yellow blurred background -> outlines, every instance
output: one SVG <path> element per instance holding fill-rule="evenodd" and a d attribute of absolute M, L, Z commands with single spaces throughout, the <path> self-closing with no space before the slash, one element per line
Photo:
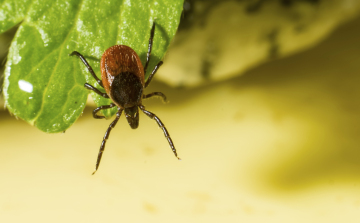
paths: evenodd
<path fill-rule="evenodd" d="M 192 89 L 175 89 L 156 81 L 145 92 L 160 91 L 168 96 L 170 103 L 164 104 L 158 99 L 150 99 L 144 102 L 145 107 L 159 116 L 168 129 L 182 161 L 178 161 L 173 155 L 163 134 L 154 121 L 141 114 L 139 128 L 133 131 L 122 116 L 116 128 L 112 131 L 98 172 L 92 176 L 99 147 L 110 120 L 94 120 L 91 113 L 94 107 L 87 107 L 82 117 L 64 134 L 47 134 L 10 115 L 8 111 L 0 110 L 0 222 L 356 222 L 360 221 L 360 87 L 360 18 L 341 26 L 327 39 L 312 49 L 280 60 L 275 60 L 253 69 L 242 76 L 226 81 Z"/>

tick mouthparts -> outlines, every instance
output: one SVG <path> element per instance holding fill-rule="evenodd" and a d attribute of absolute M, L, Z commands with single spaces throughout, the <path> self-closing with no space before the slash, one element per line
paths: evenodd
<path fill-rule="evenodd" d="M 136 129 L 138 127 L 139 123 L 139 117 L 138 108 L 139 107 L 135 106 L 130 108 L 125 108 L 125 115 L 128 122 L 128 123 L 132 129 Z"/>

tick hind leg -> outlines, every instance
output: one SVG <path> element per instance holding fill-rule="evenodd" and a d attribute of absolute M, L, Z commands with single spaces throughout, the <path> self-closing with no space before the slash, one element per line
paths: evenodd
<path fill-rule="evenodd" d="M 142 105 L 139 106 L 139 107 L 146 115 L 152 119 L 154 119 L 162 130 L 163 130 L 165 136 L 168 141 L 169 144 L 174 154 L 178 160 L 181 160 L 178 156 L 174 145 L 170 136 L 166 128 L 159 118 L 154 114 L 144 109 L 146 108 Z"/>
<path fill-rule="evenodd" d="M 79 57 L 87 68 L 91 74 L 101 87 L 103 87 L 102 81 L 98 78 L 92 68 L 87 61 L 83 55 L 76 51 L 74 51 L 69 55 L 71 56 L 75 55 Z"/>
<path fill-rule="evenodd" d="M 92 174 L 93 175 L 98 170 L 98 166 L 99 167 L 103 152 L 104 152 L 106 142 L 109 137 L 109 135 L 111 131 L 116 125 L 120 117 L 123 110 L 124 109 L 118 108 L 118 112 L 116 113 L 116 117 L 114 121 L 110 124 L 103 138 L 103 140 L 101 144 L 97 159 L 95 170 Z"/>
<path fill-rule="evenodd" d="M 102 119 L 106 117 L 104 116 L 100 116 L 96 114 L 101 110 L 106 109 L 107 109 L 117 106 L 113 103 L 109 104 L 111 105 L 103 105 L 99 107 L 97 107 L 97 108 L 93 110 L 93 117 L 96 119 Z"/>

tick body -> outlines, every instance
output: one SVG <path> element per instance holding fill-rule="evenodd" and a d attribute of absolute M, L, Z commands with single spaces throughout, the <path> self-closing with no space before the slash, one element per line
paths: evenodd
<path fill-rule="evenodd" d="M 105 51 L 101 59 L 100 65 L 101 67 L 101 80 L 96 76 L 93 70 L 86 60 L 83 55 L 76 51 L 72 52 L 70 55 L 75 55 L 79 57 L 100 86 L 104 88 L 106 93 L 104 93 L 98 89 L 87 83 L 83 84 L 86 88 L 93 91 L 103 97 L 111 99 L 113 103 L 109 105 L 104 105 L 97 108 L 93 111 L 93 117 L 97 119 L 102 119 L 106 117 L 97 115 L 100 110 L 112 108 L 116 106 L 118 109 L 115 120 L 110 124 L 103 138 L 98 155 L 94 173 L 97 171 L 104 151 L 106 142 L 109 137 L 110 131 L 114 128 L 123 112 L 124 112 L 127 120 L 132 129 L 136 129 L 139 124 L 139 109 L 150 118 L 155 120 L 159 126 L 163 131 L 166 138 L 175 156 L 180 160 L 178 156 L 174 145 L 165 126 L 157 116 L 151 112 L 146 110 L 142 104 L 142 100 L 154 96 L 161 96 L 166 102 L 166 96 L 160 92 L 153 92 L 149 94 L 144 94 L 143 90 L 148 86 L 157 70 L 164 63 L 161 61 L 157 64 L 147 80 L 145 82 L 145 74 L 149 63 L 155 29 L 155 23 L 153 23 L 150 35 L 146 63 L 144 68 L 139 57 L 134 50 L 127 46 L 123 45 L 116 45 L 109 48 Z"/>

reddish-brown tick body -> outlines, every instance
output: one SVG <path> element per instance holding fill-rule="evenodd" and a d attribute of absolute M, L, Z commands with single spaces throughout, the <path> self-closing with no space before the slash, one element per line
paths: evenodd
<path fill-rule="evenodd" d="M 142 100 L 154 96 L 161 96 L 166 102 L 166 96 L 160 92 L 154 92 L 144 95 L 143 90 L 148 86 L 154 75 L 163 62 L 161 61 L 157 64 L 145 83 L 145 74 L 149 63 L 155 29 L 155 22 L 153 24 L 150 34 L 147 56 L 145 67 L 143 67 L 139 57 L 134 50 L 127 46 L 123 45 L 116 45 L 109 48 L 104 52 L 100 63 L 102 80 L 99 79 L 83 55 L 76 51 L 72 52 L 70 55 L 75 55 L 79 57 L 88 69 L 91 74 L 100 86 L 104 88 L 106 93 L 104 93 L 88 83 L 83 84 L 86 88 L 93 91 L 104 98 L 110 98 L 114 102 L 109 105 L 103 105 L 97 108 L 93 112 L 93 117 L 97 119 L 102 119 L 106 117 L 97 115 L 100 110 L 107 109 L 117 106 L 118 110 L 115 120 L 111 123 L 106 132 L 100 147 L 94 173 L 96 172 L 99 166 L 103 152 L 105 148 L 105 144 L 109 136 L 110 132 L 116 125 L 123 111 L 131 128 L 136 129 L 139 124 L 139 116 L 138 109 L 139 109 L 150 118 L 155 120 L 159 126 L 163 131 L 166 138 L 175 156 L 179 159 L 177 155 L 176 150 L 168 132 L 164 125 L 156 115 L 149 111 L 145 110 L 145 108 L 142 104 Z"/>
<path fill-rule="evenodd" d="M 144 69 L 139 57 L 134 50 L 127 46 L 123 45 L 116 45 L 107 49 L 102 56 L 100 65 L 101 67 L 101 73 L 102 81 L 105 91 L 116 105 L 124 109 L 130 107 L 132 107 L 141 103 L 142 91 L 145 86 L 144 79 Z"/>

